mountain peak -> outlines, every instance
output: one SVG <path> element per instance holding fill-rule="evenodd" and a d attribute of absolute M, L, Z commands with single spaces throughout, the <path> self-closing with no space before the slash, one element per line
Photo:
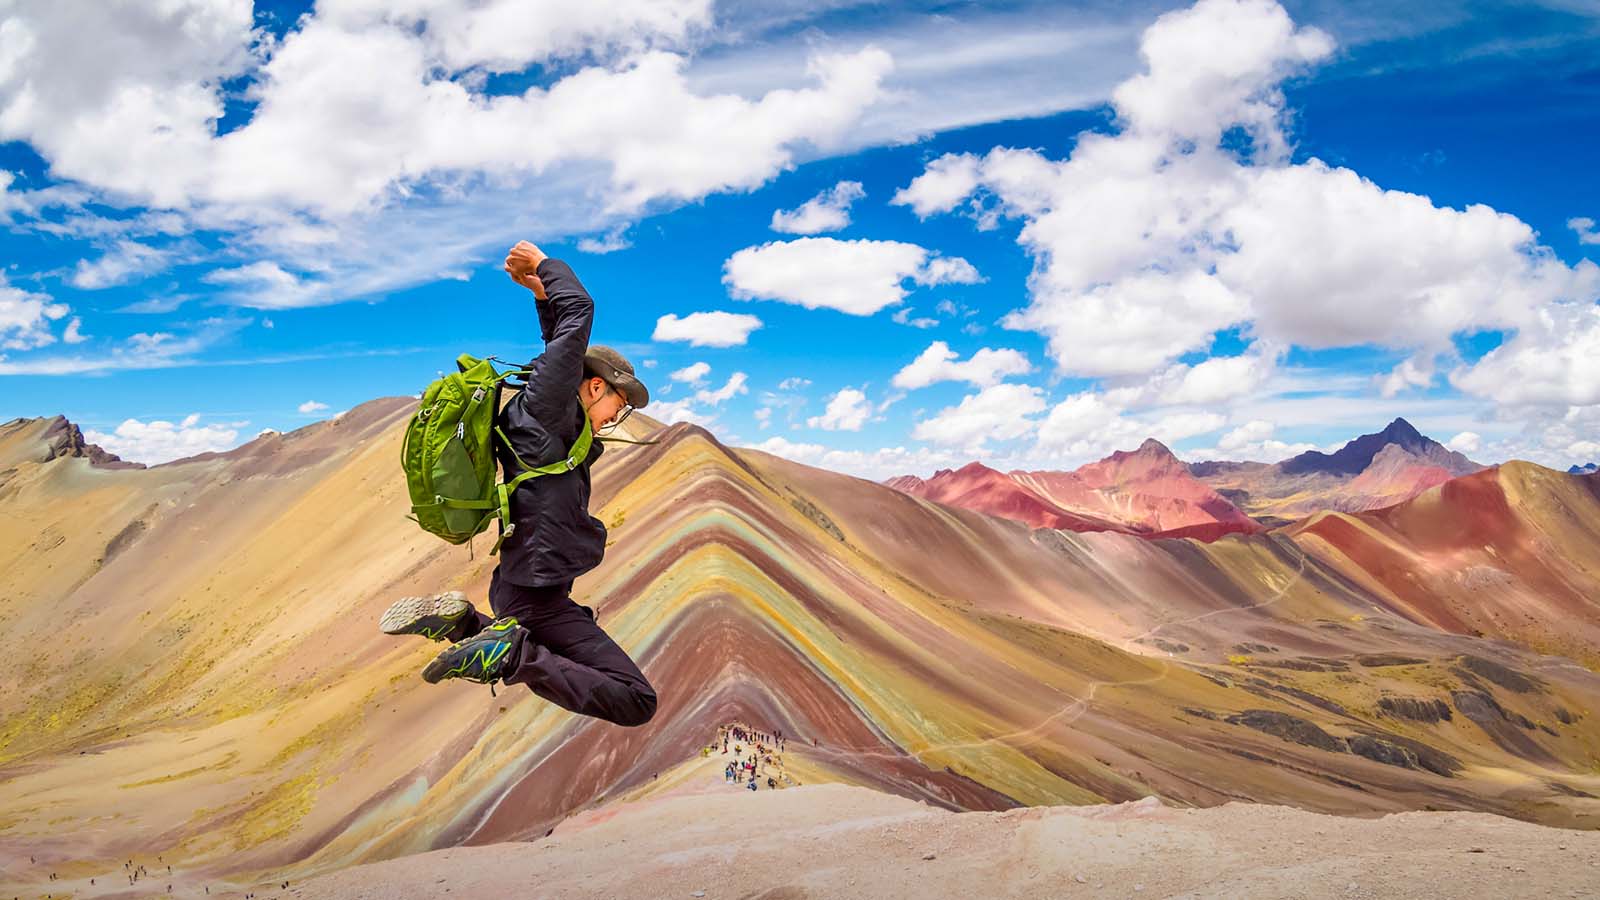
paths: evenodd
<path fill-rule="evenodd" d="M 1404 447 L 1415 444 L 1424 442 L 1428 440 L 1418 430 L 1402 417 L 1397 417 L 1385 427 L 1380 436 L 1387 438 L 1389 443 L 1397 443 Z"/>
<path fill-rule="evenodd" d="M 1164 443 L 1152 437 L 1146 439 L 1133 451 L 1115 451 L 1103 459 L 1080 468 L 1078 472 L 1086 472 L 1102 468 L 1121 471 L 1126 475 L 1134 471 L 1165 473 L 1177 467 L 1182 467 L 1187 471 L 1183 464 Z"/>
<path fill-rule="evenodd" d="M 1464 456 L 1423 435 L 1405 419 L 1397 417 L 1380 432 L 1362 435 L 1348 442 L 1330 456 L 1314 449 L 1278 463 L 1279 471 L 1288 474 L 1318 472 L 1346 476 L 1358 475 L 1372 463 L 1374 457 L 1387 446 L 1394 445 L 1418 457 L 1448 469 L 1454 474 L 1464 474 L 1478 467 Z"/>
<path fill-rule="evenodd" d="M 1171 450 L 1162 442 L 1150 436 L 1141 443 L 1134 453 L 1144 456 L 1175 457 Z"/>
<path fill-rule="evenodd" d="M 146 468 L 143 463 L 122 460 L 118 455 L 108 452 L 98 445 L 87 442 L 79 428 L 64 416 L 58 415 L 46 421 L 43 437 L 48 449 L 44 459 L 49 460 L 64 457 L 79 457 L 88 459 L 91 465 L 100 468 Z"/>

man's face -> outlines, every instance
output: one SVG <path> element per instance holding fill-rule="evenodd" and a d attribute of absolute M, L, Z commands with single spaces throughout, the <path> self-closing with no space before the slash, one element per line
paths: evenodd
<path fill-rule="evenodd" d="M 593 429 L 614 428 L 631 410 L 624 396 L 603 379 L 595 378 L 589 382 L 591 396 L 598 395 L 587 409 Z"/>

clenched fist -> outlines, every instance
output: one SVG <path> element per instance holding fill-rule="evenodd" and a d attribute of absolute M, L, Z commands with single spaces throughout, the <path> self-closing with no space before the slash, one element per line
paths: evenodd
<path fill-rule="evenodd" d="M 519 242 L 510 249 L 506 258 L 504 267 L 509 276 L 520 285 L 531 289 L 540 301 L 548 298 L 543 284 L 536 274 L 537 267 L 547 256 L 535 245 L 525 240 Z"/>

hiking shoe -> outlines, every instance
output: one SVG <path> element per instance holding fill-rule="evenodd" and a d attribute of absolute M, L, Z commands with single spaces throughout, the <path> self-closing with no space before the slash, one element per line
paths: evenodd
<path fill-rule="evenodd" d="M 434 640 L 450 638 L 465 622 L 469 628 L 477 622 L 474 608 L 461 591 L 450 591 L 436 595 L 419 597 L 405 597 L 392 604 L 380 618 L 380 628 L 384 633 L 393 635 L 416 634 Z M 454 638 L 459 639 L 465 635 L 456 634 Z"/>
<path fill-rule="evenodd" d="M 473 636 L 453 645 L 440 653 L 421 673 L 425 681 L 435 684 L 450 677 L 491 684 L 508 674 L 517 661 L 526 632 L 513 617 L 505 617 L 496 621 Z"/>

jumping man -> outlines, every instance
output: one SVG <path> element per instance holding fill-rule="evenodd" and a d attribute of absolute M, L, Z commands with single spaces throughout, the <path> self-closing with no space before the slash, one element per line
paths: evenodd
<path fill-rule="evenodd" d="M 487 594 L 495 619 L 478 612 L 460 591 L 398 600 L 383 615 L 379 625 L 386 634 L 414 634 L 453 643 L 422 671 L 429 683 L 455 678 L 481 683 L 523 683 L 539 696 L 571 711 L 626 726 L 641 726 L 654 716 L 658 697 L 638 666 L 597 624 L 594 610 L 570 599 L 573 580 L 602 562 L 606 538 L 606 526 L 588 513 L 592 465 L 604 448 L 596 439 L 583 462 L 568 472 L 526 479 L 511 496 L 511 534 L 506 537 Z M 585 416 L 596 434 L 610 433 L 632 410 L 646 406 L 649 394 L 626 359 L 610 347 L 588 345 L 595 305 L 568 265 L 549 257 L 525 240 L 510 249 L 504 271 L 534 294 L 546 350 L 528 365 L 527 386 L 508 401 L 495 420 L 512 446 L 496 442 L 496 452 L 506 473 L 544 465 L 564 458 L 580 435 Z"/>

